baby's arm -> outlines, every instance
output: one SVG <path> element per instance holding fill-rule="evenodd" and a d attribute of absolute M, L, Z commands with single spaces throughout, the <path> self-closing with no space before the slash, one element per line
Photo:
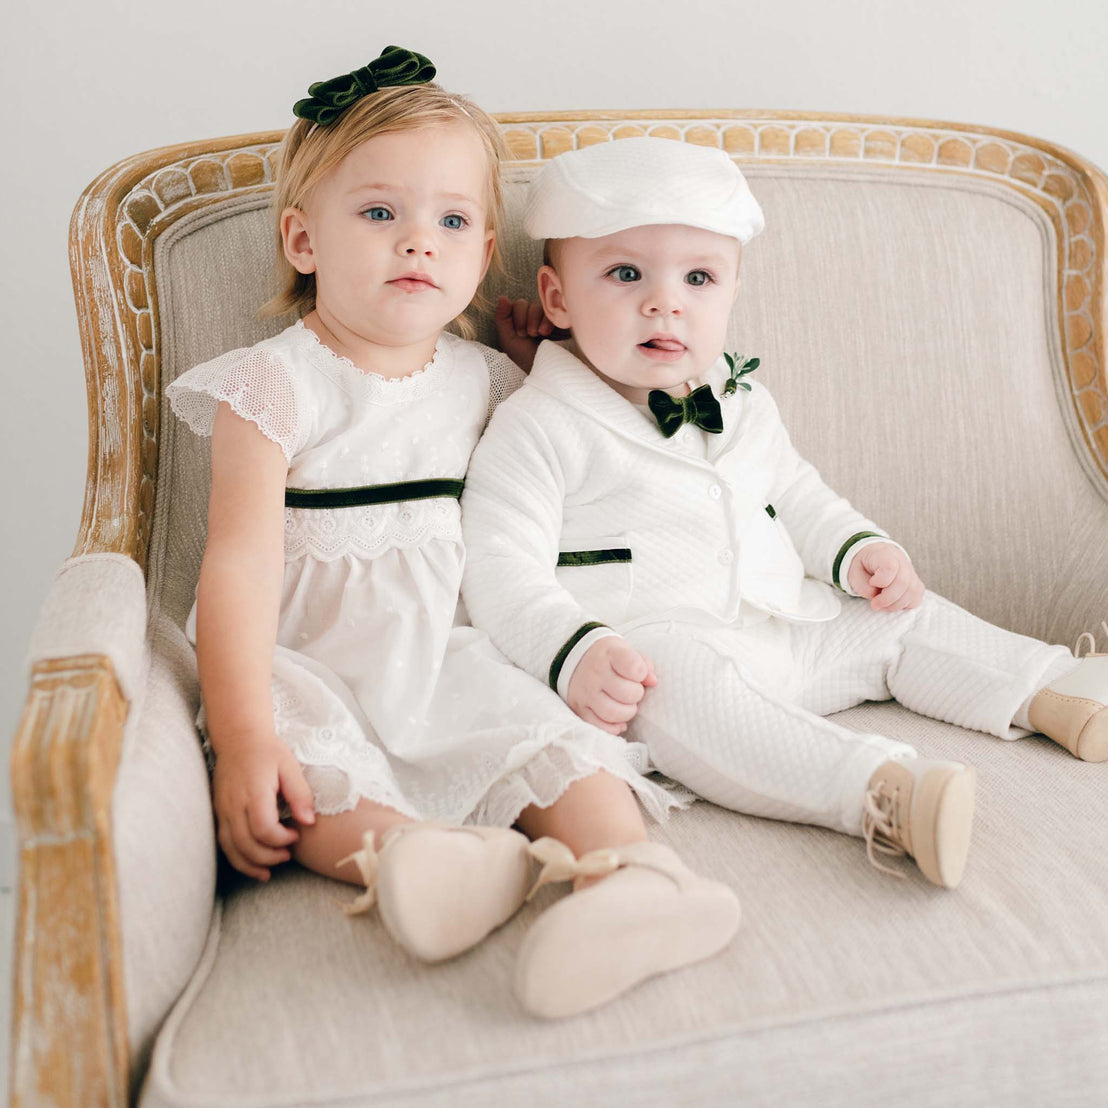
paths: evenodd
<path fill-rule="evenodd" d="M 906 552 L 896 544 L 877 542 L 862 547 L 852 561 L 848 575 L 850 590 L 860 597 L 869 599 L 872 610 L 898 611 L 917 607 L 923 599 L 925 587 L 915 570 Z"/>
<path fill-rule="evenodd" d="M 619 636 L 607 636 L 591 645 L 574 669 L 568 685 L 567 703 L 579 717 L 613 734 L 622 734 L 635 714 L 647 688 L 658 685 L 652 661 Z"/>
<path fill-rule="evenodd" d="M 759 400 L 764 406 L 762 417 L 772 425 L 769 459 L 775 473 L 770 499 L 779 521 L 786 527 L 804 564 L 806 574 L 832 584 L 853 595 L 870 598 L 873 609 L 897 610 L 918 605 L 925 587 L 912 566 L 907 552 L 824 483 L 818 471 L 795 450 L 769 392 L 761 390 Z"/>
<path fill-rule="evenodd" d="M 197 656 L 209 738 L 216 757 L 213 779 L 213 796 L 220 844 L 231 863 L 244 874 L 268 880 L 270 866 L 287 860 L 298 833 L 278 823 L 277 796 L 283 794 L 299 823 L 313 823 L 312 793 L 291 750 L 275 735 L 272 710 L 271 673 L 284 568 L 283 540 L 284 492 L 288 464 L 280 447 L 260 433 L 257 427 L 233 413 L 227 403 L 220 403 L 212 434 L 212 476 L 207 543 L 200 573 L 197 604 Z"/>
<path fill-rule="evenodd" d="M 526 373 L 530 371 L 540 342 L 554 332 L 554 326 L 545 315 L 541 303 L 520 299 L 513 302 L 501 295 L 496 306 L 494 318 L 499 349 L 506 354 Z"/>
<path fill-rule="evenodd" d="M 621 733 L 634 712 L 643 687 L 654 682 L 649 661 L 632 650 L 615 632 L 600 627 L 555 578 L 564 503 L 567 491 L 566 459 L 528 411 L 514 397 L 497 411 L 471 459 L 461 508 L 467 555 L 462 595 L 474 626 L 485 629 L 496 646 L 512 661 L 561 693 L 580 717 L 613 733 Z M 606 632 L 606 637 L 590 643 L 571 673 L 567 672 L 588 640 Z"/>

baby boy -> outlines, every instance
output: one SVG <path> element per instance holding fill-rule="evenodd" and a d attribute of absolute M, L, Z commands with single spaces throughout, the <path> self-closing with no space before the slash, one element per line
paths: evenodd
<path fill-rule="evenodd" d="M 904 549 L 828 487 L 793 448 L 769 391 L 748 377 L 757 364 L 724 353 L 725 333 L 738 288 L 742 246 L 763 228 L 763 215 L 738 168 L 724 152 L 662 139 L 636 138 L 595 145 L 554 158 L 533 183 L 525 219 L 529 235 L 547 241 L 538 294 L 550 322 L 573 333 L 569 343 L 543 342 L 526 385 L 498 408 L 471 461 L 463 504 L 467 564 L 463 592 L 471 618 L 513 662 L 549 683 L 584 720 L 646 744 L 653 766 L 713 802 L 745 813 L 819 825 L 866 838 L 868 850 L 910 854 L 929 881 L 952 888 L 962 877 L 969 846 L 974 792 L 972 767 L 920 757 L 911 746 L 878 734 L 858 734 L 824 717 L 864 701 L 894 699 L 918 713 L 1008 739 L 1038 729 L 1086 760 L 1108 760 L 1108 655 L 1075 661 L 1069 651 L 997 628 L 925 589 Z"/>

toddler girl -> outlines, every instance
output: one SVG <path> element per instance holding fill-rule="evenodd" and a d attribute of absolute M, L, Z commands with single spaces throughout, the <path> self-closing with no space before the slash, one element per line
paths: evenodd
<path fill-rule="evenodd" d="M 727 943 L 738 924 L 738 903 L 729 888 L 695 877 L 667 848 L 647 842 L 636 797 L 656 819 L 682 801 L 638 773 L 644 750 L 579 720 L 550 690 L 510 664 L 456 612 L 464 558 L 458 504 L 469 457 L 492 408 L 522 380 L 505 356 L 442 330 L 454 320 L 466 332 L 466 312 L 495 253 L 501 140 L 493 120 L 474 105 L 429 83 L 435 69 L 419 54 L 389 46 L 376 61 L 349 75 L 312 86 L 281 149 L 275 206 L 282 291 L 273 307 L 304 317 L 276 336 L 191 369 L 167 389 L 174 410 L 194 431 L 212 437 L 212 480 L 207 542 L 190 629 L 196 642 L 206 732 L 214 754 L 213 795 L 220 844 L 234 867 L 261 880 L 290 857 L 319 872 L 368 885 L 359 907 L 377 902 L 386 927 L 401 945 L 426 961 L 447 958 L 472 946 L 519 908 L 531 884 L 532 853 L 547 865 L 538 881 L 607 877 L 540 916 L 520 957 L 518 983 L 526 1007 L 544 1015 L 567 1014 L 600 1002 L 652 972 L 707 956 Z M 632 919 L 644 938 L 627 940 Z M 292 817 L 279 820 L 281 797 Z"/>

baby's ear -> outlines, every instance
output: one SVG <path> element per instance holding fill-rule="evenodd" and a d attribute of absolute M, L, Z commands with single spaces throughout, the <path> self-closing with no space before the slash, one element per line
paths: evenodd
<path fill-rule="evenodd" d="M 537 277 L 539 296 L 546 316 L 556 327 L 568 330 L 571 326 L 571 320 L 566 305 L 561 280 L 555 269 L 548 265 L 544 265 L 539 269 Z"/>

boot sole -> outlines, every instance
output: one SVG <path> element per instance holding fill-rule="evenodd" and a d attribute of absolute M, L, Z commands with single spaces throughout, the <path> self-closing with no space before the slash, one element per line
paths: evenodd
<path fill-rule="evenodd" d="M 1093 763 L 1098 763 L 1108 760 L 1108 708 L 1102 708 L 1089 719 L 1082 730 L 1076 743 L 1075 756 L 1082 760 Z"/>
<path fill-rule="evenodd" d="M 536 922 L 521 948 L 517 964 L 515 991 L 523 1007 L 532 1015 L 554 1020 L 574 1016 L 608 1003 L 648 979 L 712 957 L 728 945 L 738 929 L 741 914 L 738 900 L 729 889 L 712 889 L 697 893 L 675 894 L 666 907 L 643 905 L 644 915 L 638 919 L 624 916 L 610 933 L 602 926 L 580 935 L 580 942 L 565 942 L 566 936 L 559 936 L 551 943 L 547 932 L 559 930 L 560 920 L 549 911 Z M 536 947 L 546 946 L 545 959 L 556 964 L 537 967 L 539 983 L 529 971 Z M 582 949 L 591 954 L 591 966 L 582 966 Z M 570 896 L 584 897 L 590 890 Z"/>
<path fill-rule="evenodd" d="M 974 810 L 975 772 L 971 766 L 964 769 L 927 773 L 913 790 L 910 815 L 912 831 L 913 855 L 919 868 L 926 878 L 934 884 L 948 888 L 955 888 L 962 879 L 968 856 Z M 917 829 L 934 828 L 934 834 L 923 837 L 927 840 L 917 844 Z"/>

